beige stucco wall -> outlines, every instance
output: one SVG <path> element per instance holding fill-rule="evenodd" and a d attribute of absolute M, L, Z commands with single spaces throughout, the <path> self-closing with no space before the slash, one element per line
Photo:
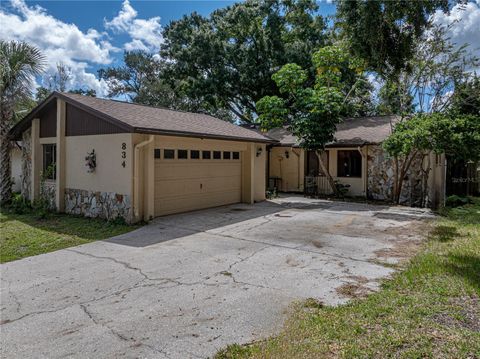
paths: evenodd
<path fill-rule="evenodd" d="M 240 152 L 242 190 L 241 201 L 249 203 L 265 200 L 266 150 L 265 144 L 236 141 L 214 140 L 208 139 L 125 133 L 127 134 L 116 134 L 80 136 L 69 136 L 64 138 L 65 155 L 64 174 L 64 186 L 68 193 L 69 202 L 75 201 L 74 195 L 80 195 L 78 191 L 103 192 L 129 196 L 129 200 L 138 209 L 132 213 L 134 220 L 149 219 L 155 216 L 154 200 L 155 196 L 155 171 L 154 148 L 186 149 Z M 88 172 L 85 158 L 91 150 L 95 150 L 97 166 L 94 172 Z M 58 138 L 37 138 L 39 146 L 38 161 L 40 167 L 42 162 L 41 144 L 58 143 Z M 142 143 L 142 147 L 135 153 L 135 146 Z M 139 159 L 135 166 L 135 158 Z M 72 194 L 72 189 L 78 192 Z M 121 148 L 124 143 L 126 148 Z M 124 161 L 126 166 L 121 166 Z M 196 171 L 194 166 L 191 171 Z"/>
<path fill-rule="evenodd" d="M 161 162 L 168 163 L 154 159 L 154 149 L 175 149 L 221 151 L 232 151 L 240 152 L 241 170 L 241 202 L 251 203 L 265 200 L 266 153 L 266 144 L 244 142 L 172 136 L 155 135 L 152 143 L 147 144 L 141 148 L 140 155 L 139 172 L 140 176 L 138 192 L 140 207 L 138 212 L 139 218 L 147 220 L 155 216 L 154 200 L 155 196 L 155 167 L 161 166 Z M 188 168 L 188 177 L 192 179 L 206 175 L 204 169 L 196 165 Z M 133 134 L 132 141 L 134 145 L 149 140 L 150 135 Z M 194 203 L 196 197 L 191 194 L 192 210 L 199 203 Z M 189 209 L 185 204 L 185 198 L 182 198 L 182 207 L 185 211 Z M 201 163 L 202 159 L 191 162 L 195 164 Z M 185 165 L 192 160 L 185 160 Z"/>
<path fill-rule="evenodd" d="M 277 177 L 281 178 L 280 186 L 279 190 L 285 192 L 299 192 L 303 191 L 303 185 L 305 162 L 305 151 L 299 148 L 285 147 L 272 147 L 270 151 L 270 177 Z"/>
<path fill-rule="evenodd" d="M 343 150 L 359 150 L 355 147 L 345 147 L 343 148 L 328 148 L 329 158 L 329 172 L 333 179 L 337 180 L 341 183 L 350 185 L 349 191 L 347 193 L 348 196 L 365 196 L 366 162 L 366 152 L 365 148 L 360 148 L 360 152 L 362 156 L 362 177 L 337 177 L 337 164 L 338 166 L 337 155 L 338 151 Z"/>
<path fill-rule="evenodd" d="M 65 166 L 65 187 L 74 189 L 105 192 L 115 192 L 120 194 L 129 195 L 132 193 L 133 149 L 133 138 L 132 134 L 126 133 L 124 134 L 92 135 L 88 136 L 69 136 L 65 138 L 66 157 Z M 85 158 L 91 150 L 95 150 L 97 166 L 94 172 L 90 173 L 87 170 Z M 125 158 L 122 158 L 122 144 L 125 143 Z M 123 161 L 125 161 L 125 167 L 121 166 Z"/>
<path fill-rule="evenodd" d="M 11 153 L 11 175 L 13 179 L 13 183 L 12 190 L 15 192 L 20 192 L 21 188 L 22 174 L 22 151 L 16 145 L 12 148 Z"/>
<path fill-rule="evenodd" d="M 265 200 L 266 178 L 266 167 L 267 159 L 266 144 L 255 144 L 256 154 L 255 152 L 254 171 L 254 201 L 257 202 Z M 258 155 L 257 157 L 257 153 L 261 153 Z"/>

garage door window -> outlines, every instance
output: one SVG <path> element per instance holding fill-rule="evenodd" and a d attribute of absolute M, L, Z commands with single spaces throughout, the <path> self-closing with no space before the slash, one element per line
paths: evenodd
<path fill-rule="evenodd" d="M 223 152 L 223 159 L 227 160 L 231 159 L 231 153 L 229 152 Z"/>
<path fill-rule="evenodd" d="M 219 151 L 213 151 L 213 158 L 216 159 L 221 159 L 221 152 Z"/>
<path fill-rule="evenodd" d="M 161 155 L 161 150 L 159 149 L 154 149 L 154 158 L 156 159 L 160 159 Z"/>
<path fill-rule="evenodd" d="M 164 159 L 174 159 L 175 155 L 175 150 L 171 149 L 165 149 L 164 152 Z"/>
<path fill-rule="evenodd" d="M 178 159 L 188 159 L 188 150 L 178 150 Z"/>
<path fill-rule="evenodd" d="M 211 159 L 211 152 L 209 151 L 202 151 L 202 158 L 205 159 Z"/>
<path fill-rule="evenodd" d="M 193 159 L 199 159 L 200 157 L 200 151 L 196 150 L 191 150 L 190 153 L 190 158 Z"/>
<path fill-rule="evenodd" d="M 234 160 L 238 160 L 240 157 L 240 156 L 239 152 L 233 152 L 233 158 Z"/>

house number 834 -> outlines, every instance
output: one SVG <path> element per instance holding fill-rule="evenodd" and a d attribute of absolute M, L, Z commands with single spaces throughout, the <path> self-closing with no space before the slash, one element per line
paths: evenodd
<path fill-rule="evenodd" d="M 122 149 L 121 154 L 122 162 L 121 164 L 125 169 L 126 165 L 126 159 L 125 161 L 126 157 L 126 143 L 122 143 L 121 148 Z"/>

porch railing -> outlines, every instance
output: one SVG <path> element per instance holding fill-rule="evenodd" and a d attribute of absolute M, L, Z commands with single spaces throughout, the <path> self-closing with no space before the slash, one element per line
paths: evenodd
<path fill-rule="evenodd" d="M 332 195 L 333 192 L 326 176 L 306 176 L 304 179 L 304 191 L 305 195 L 310 196 L 321 196 Z"/>

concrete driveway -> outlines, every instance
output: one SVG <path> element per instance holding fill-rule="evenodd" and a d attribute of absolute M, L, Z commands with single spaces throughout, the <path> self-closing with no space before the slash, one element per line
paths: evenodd
<path fill-rule="evenodd" d="M 209 357 L 230 343 L 244 343 L 276 333 L 282 325 L 292 301 L 307 298 L 315 298 L 327 304 L 343 303 L 352 295 L 361 295 L 377 288 L 379 279 L 392 273 L 391 266 L 384 266 L 382 262 L 395 262 L 419 241 L 420 220 L 431 217 L 428 211 L 396 207 L 387 207 L 306 199 L 302 197 L 284 197 L 280 199 L 250 206 L 241 204 L 161 218 L 138 230 L 109 240 L 92 243 L 1 265 L 1 357 L 8 358 L 108 357 L 169 358 Z"/>

